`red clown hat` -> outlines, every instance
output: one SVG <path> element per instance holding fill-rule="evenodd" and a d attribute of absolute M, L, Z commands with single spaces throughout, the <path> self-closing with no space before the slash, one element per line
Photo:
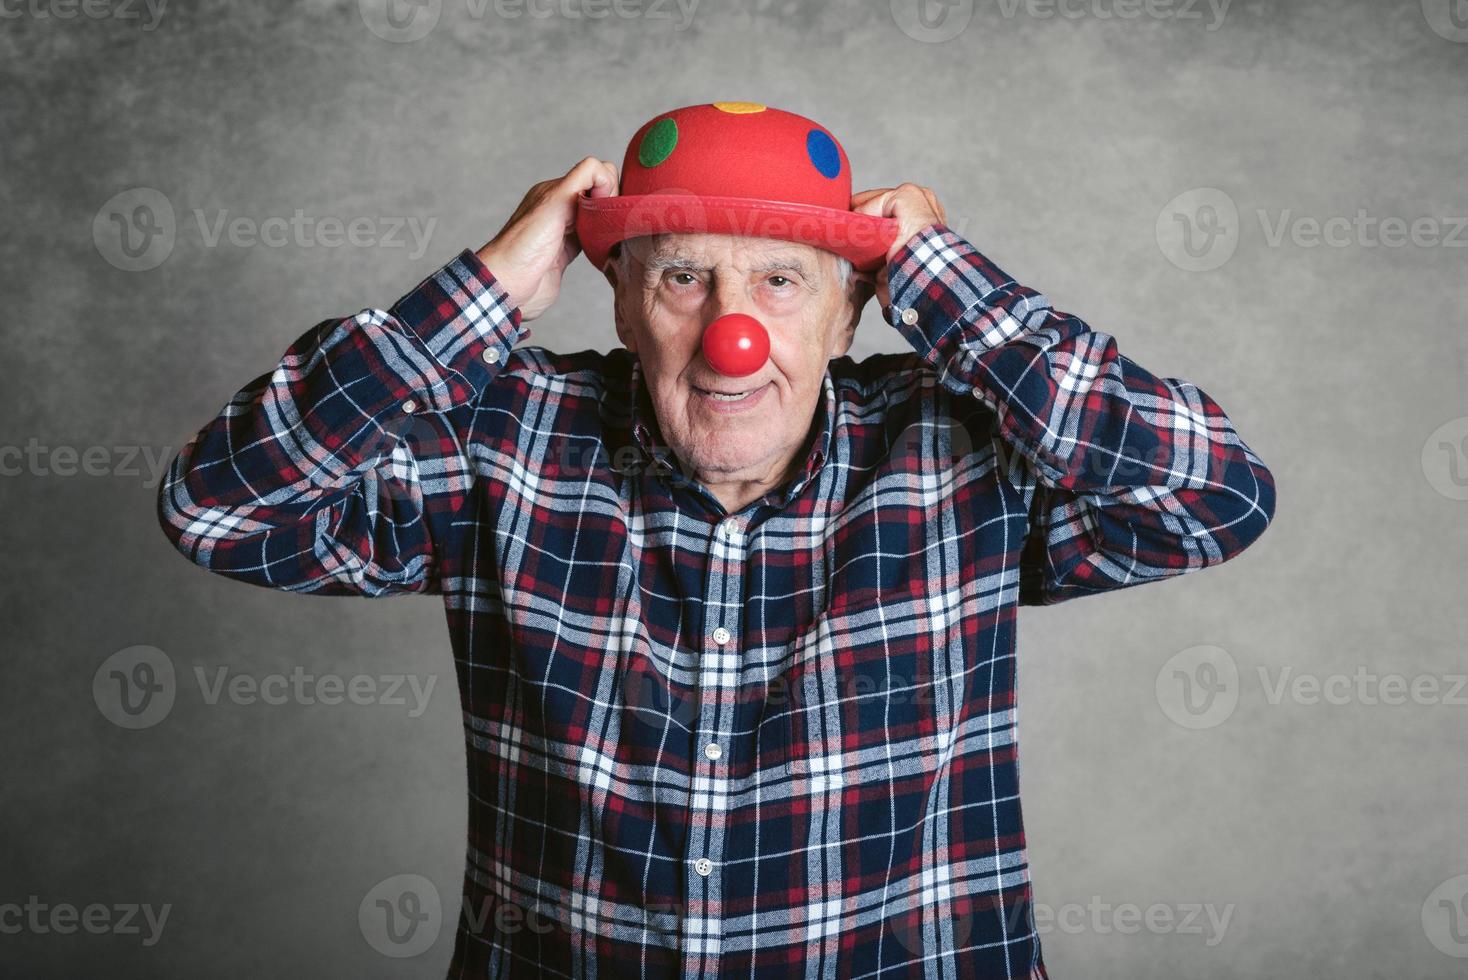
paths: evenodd
<path fill-rule="evenodd" d="M 619 195 L 580 199 L 575 231 L 589 260 L 601 270 L 613 244 L 632 237 L 668 232 L 708 232 L 790 240 L 832 251 L 851 260 L 855 268 L 867 272 L 881 266 L 899 227 L 896 220 L 851 212 L 852 181 L 849 161 L 840 143 L 823 127 L 801 115 L 750 102 L 718 102 L 683 107 L 659 114 L 641 126 L 629 142 L 623 162 Z"/>

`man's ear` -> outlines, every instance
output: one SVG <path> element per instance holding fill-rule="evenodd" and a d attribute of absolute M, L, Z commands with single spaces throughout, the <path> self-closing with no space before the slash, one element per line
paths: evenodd
<path fill-rule="evenodd" d="M 616 252 L 622 245 L 617 244 L 601 270 L 613 291 L 613 310 L 616 333 L 623 346 L 631 352 L 636 353 L 636 338 L 623 312 L 622 297 L 626 291 L 619 282 L 617 270 L 618 265 Z"/>
<path fill-rule="evenodd" d="M 855 321 L 859 321 L 866 304 L 876 293 L 877 271 L 867 271 L 853 270 L 851 277 L 850 291 L 855 309 L 854 314 Z"/>
<path fill-rule="evenodd" d="M 866 304 L 875 293 L 875 273 L 853 270 L 847 284 L 847 315 L 833 342 L 830 358 L 840 357 L 848 352 L 859 324 Z"/>

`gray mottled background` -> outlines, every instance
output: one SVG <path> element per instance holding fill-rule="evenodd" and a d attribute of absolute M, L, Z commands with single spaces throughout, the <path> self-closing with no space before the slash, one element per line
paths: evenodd
<path fill-rule="evenodd" d="M 2 397 L 4 814 L 0 818 L 0 975 L 36 977 L 441 977 L 451 952 L 466 816 L 458 710 L 447 634 L 435 599 L 345 600 L 277 594 L 208 575 L 174 553 L 154 518 L 158 466 L 312 323 L 392 301 L 445 259 L 492 236 L 529 186 L 592 154 L 618 161 L 634 128 L 665 108 L 719 99 L 763 102 L 817 118 L 845 143 L 860 188 L 910 181 L 935 188 L 956 230 L 1157 374 L 1191 379 L 1217 400 L 1277 477 L 1275 524 L 1238 560 L 1190 577 L 1022 614 L 1023 791 L 1043 945 L 1055 978 L 1452 978 L 1468 974 L 1468 811 L 1464 556 L 1468 549 L 1468 182 L 1468 4 L 1458 0 L 1321 2 L 1013 0 L 890 3 L 715 2 L 599 8 L 588 0 L 427 0 L 393 27 L 381 1 L 132 4 L 5 0 L 0 6 Z M 608 287 L 583 260 L 570 271 L 559 305 L 534 325 L 534 341 L 560 351 L 614 346 Z M 404 881 L 446 903 L 436 943 L 405 958 L 358 909 Z M 123 718 L 107 696 L 109 671 L 137 661 L 142 646 L 176 671 L 171 708 Z M 363 684 L 359 704 L 209 694 L 220 674 L 247 685 L 298 672 Z M 903 349 L 872 304 L 852 353 Z M 390 704 L 381 677 L 436 684 L 423 703 Z M 126 931 L 126 907 L 147 905 L 167 922 Z M 358 244 L 333 244 L 331 221 L 358 222 Z M 268 236 L 301 210 L 301 239 Z M 427 240 L 387 233 L 410 217 Z"/>

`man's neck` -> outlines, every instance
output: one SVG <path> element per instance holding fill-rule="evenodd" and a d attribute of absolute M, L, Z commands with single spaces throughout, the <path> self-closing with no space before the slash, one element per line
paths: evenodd
<path fill-rule="evenodd" d="M 794 478 L 797 472 L 799 460 L 798 449 L 786 456 L 784 460 L 773 469 L 773 475 L 757 476 L 718 474 L 716 479 L 698 473 L 698 479 L 719 501 L 727 513 L 735 513 Z"/>

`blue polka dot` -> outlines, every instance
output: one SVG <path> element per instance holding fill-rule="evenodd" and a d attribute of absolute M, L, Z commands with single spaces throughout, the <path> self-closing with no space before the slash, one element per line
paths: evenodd
<path fill-rule="evenodd" d="M 841 161 L 839 151 L 833 139 L 823 131 L 813 128 L 807 135 L 807 150 L 809 158 L 818 171 L 827 178 L 835 178 L 841 171 Z"/>

